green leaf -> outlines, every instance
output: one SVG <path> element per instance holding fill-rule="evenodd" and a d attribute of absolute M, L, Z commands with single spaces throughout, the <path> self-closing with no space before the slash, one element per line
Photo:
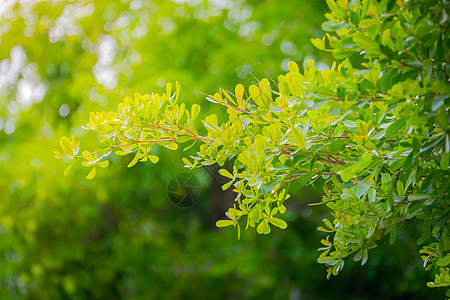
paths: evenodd
<path fill-rule="evenodd" d="M 411 201 L 418 201 L 423 200 L 432 199 L 432 197 L 430 195 L 426 194 L 415 194 L 408 196 L 408 200 Z"/>
<path fill-rule="evenodd" d="M 405 158 L 404 165 L 404 171 L 407 171 L 411 169 L 415 162 L 414 155 L 414 151 L 410 151 L 412 152 Z"/>
<path fill-rule="evenodd" d="M 361 248 L 354 257 L 353 259 L 354 261 L 358 261 L 362 259 L 363 251 Z"/>
<path fill-rule="evenodd" d="M 361 48 L 366 50 L 367 53 L 373 55 L 379 55 L 380 53 L 379 47 L 378 43 L 374 40 L 366 36 L 365 36 L 361 33 L 353 35 L 353 39 L 356 43 L 360 44 Z"/>
<path fill-rule="evenodd" d="M 362 181 L 364 182 L 360 182 L 353 187 L 353 189 L 355 196 L 359 198 L 363 197 L 366 193 L 372 186 L 373 185 L 368 182 Z"/>
<path fill-rule="evenodd" d="M 386 131 L 385 138 L 387 139 L 391 139 L 395 137 L 398 133 L 402 131 L 402 128 L 405 124 L 408 118 L 408 116 L 404 116 L 396 121 L 387 128 Z"/>
<path fill-rule="evenodd" d="M 394 243 L 396 239 L 396 226 L 392 226 L 392 229 L 390 231 L 390 235 L 389 242 L 391 245 L 394 244 Z"/>
<path fill-rule="evenodd" d="M 328 114 L 332 116 L 336 116 L 340 114 L 341 110 L 340 108 L 333 107 L 331 108 L 327 111 Z"/>
<path fill-rule="evenodd" d="M 264 195 L 270 192 L 274 189 L 276 185 L 282 181 L 282 178 L 278 178 L 278 179 L 273 180 L 270 182 L 262 185 L 260 189 L 260 194 L 263 195 Z"/>
<path fill-rule="evenodd" d="M 341 174 L 341 179 L 345 182 L 350 181 L 354 176 L 355 178 L 355 172 L 353 170 L 353 166 L 350 166 L 343 170 Z"/>
<path fill-rule="evenodd" d="M 448 254 L 448 255 L 438 260 L 436 264 L 441 267 L 445 267 L 449 265 L 450 263 L 450 254 Z"/>
<path fill-rule="evenodd" d="M 316 173 L 313 171 L 308 173 L 303 174 L 297 179 L 295 181 L 295 186 L 298 188 L 300 188 L 311 182 L 311 180 L 315 175 Z"/>
<path fill-rule="evenodd" d="M 353 25 L 354 24 L 344 22 L 344 21 L 337 22 L 331 21 L 327 21 L 323 23 L 322 24 L 321 26 L 322 30 L 329 32 L 332 32 L 340 30 L 344 28 L 352 27 Z"/>
<path fill-rule="evenodd" d="M 404 190 L 404 185 L 402 181 L 400 180 L 398 180 L 397 183 L 397 193 L 399 196 L 403 196 Z"/>
<path fill-rule="evenodd" d="M 338 11 L 339 9 L 334 0 L 326 0 L 327 4 L 331 11 Z"/>
<path fill-rule="evenodd" d="M 366 161 L 361 161 L 344 169 L 341 174 L 341 178 L 344 182 L 348 182 L 349 181 L 359 173 L 360 173 L 365 169 L 370 166 L 373 162 L 373 161 L 368 160 Z"/>
<path fill-rule="evenodd" d="M 386 45 L 390 40 L 391 36 L 391 29 L 385 29 L 382 35 L 382 45 Z"/>
<path fill-rule="evenodd" d="M 440 163 L 440 167 L 441 165 L 442 170 L 446 171 L 448 169 L 449 163 L 450 152 L 445 152 L 447 153 L 442 153 Z"/>
<path fill-rule="evenodd" d="M 228 170 L 224 169 L 221 169 L 217 172 L 219 172 L 219 174 L 227 178 L 234 179 L 234 177 Z"/>
<path fill-rule="evenodd" d="M 424 231 L 421 236 L 417 241 L 417 245 L 420 245 L 424 243 L 431 235 L 431 231 L 429 230 L 424 230 Z"/>
<path fill-rule="evenodd" d="M 232 180 L 222 186 L 222 190 L 226 190 L 227 189 L 232 185 L 234 181 Z"/>
<path fill-rule="evenodd" d="M 359 22 L 358 27 L 363 29 L 368 28 L 372 26 L 377 25 L 379 24 L 379 20 L 375 18 L 371 18 L 369 19 L 364 19 Z"/>
<path fill-rule="evenodd" d="M 374 188 L 370 190 L 368 194 L 368 198 L 370 203 L 374 203 L 376 200 L 376 189 Z"/>
<path fill-rule="evenodd" d="M 263 220 L 257 227 L 257 232 L 260 234 L 269 234 L 271 230 L 269 225 L 267 219 L 263 219 Z"/>
<path fill-rule="evenodd" d="M 384 73 L 382 77 L 376 82 L 377 86 L 382 92 L 386 92 L 391 88 L 393 84 L 392 82 L 392 78 L 395 73 L 395 71 L 390 71 L 385 73 Z"/>
<path fill-rule="evenodd" d="M 436 111 L 438 109 L 445 103 L 445 98 L 446 100 L 447 96 L 437 96 L 439 97 L 435 97 L 432 103 L 432 111 Z"/>
<path fill-rule="evenodd" d="M 367 249 L 363 249 L 363 253 L 361 263 L 361 265 L 363 265 L 367 262 L 368 258 L 368 251 Z"/>
<path fill-rule="evenodd" d="M 278 218 L 270 217 L 272 218 L 268 218 L 268 221 L 273 225 L 278 227 L 282 229 L 285 229 L 287 227 L 287 223 L 283 220 Z"/>

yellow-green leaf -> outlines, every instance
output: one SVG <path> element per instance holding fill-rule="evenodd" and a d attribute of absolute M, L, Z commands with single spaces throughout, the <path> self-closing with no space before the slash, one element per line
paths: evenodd
<path fill-rule="evenodd" d="M 171 144 L 161 144 L 161 145 L 170 150 L 177 150 L 178 148 L 178 144 L 174 143 L 169 143 Z"/>
<path fill-rule="evenodd" d="M 382 44 L 385 45 L 387 44 L 391 36 L 391 29 L 388 29 L 384 30 L 384 31 L 382 35 Z"/>
<path fill-rule="evenodd" d="M 311 41 L 314 46 L 320 50 L 323 50 L 325 48 L 324 41 L 322 39 L 318 38 L 312 38 Z"/>
<path fill-rule="evenodd" d="M 114 153 L 117 155 L 123 156 L 131 153 L 132 152 L 128 152 L 119 150 Z"/>
<path fill-rule="evenodd" d="M 251 85 L 249 88 L 249 93 L 252 99 L 253 99 L 257 106 L 262 107 L 264 106 L 264 104 L 261 97 L 261 93 L 259 87 L 255 85 Z"/>
<path fill-rule="evenodd" d="M 293 73 L 299 73 L 299 68 L 297 64 L 293 61 L 290 61 L 288 64 L 289 71 Z"/>
<path fill-rule="evenodd" d="M 73 149 L 71 141 L 66 137 L 62 137 L 60 140 L 60 144 L 62 149 L 69 157 L 73 157 Z"/>
<path fill-rule="evenodd" d="M 149 155 L 147 156 L 152 163 L 157 163 L 159 161 L 159 157 L 155 155 Z"/>
<path fill-rule="evenodd" d="M 127 167 L 130 168 L 134 166 L 138 161 L 139 157 L 139 152 L 138 152 L 133 159 L 128 165 Z"/>
<path fill-rule="evenodd" d="M 52 151 L 57 159 L 61 159 L 62 158 L 62 154 L 58 151 Z"/>
<path fill-rule="evenodd" d="M 227 189 L 232 185 L 234 181 L 232 180 L 222 186 L 222 190 L 226 190 Z"/>
<path fill-rule="evenodd" d="M 169 83 L 167 83 L 166 88 L 166 92 L 167 96 L 171 97 L 171 91 L 172 85 L 169 81 Z"/>
<path fill-rule="evenodd" d="M 333 232 L 333 231 L 326 229 L 324 229 L 324 228 L 320 226 L 320 227 L 317 228 L 318 231 L 329 232 Z"/>
<path fill-rule="evenodd" d="M 299 132 L 295 127 L 296 126 L 292 126 L 291 129 L 294 140 L 296 144 L 299 149 L 304 149 L 305 147 L 305 141 L 303 136 L 303 132 Z"/>
<path fill-rule="evenodd" d="M 200 105 L 196 104 L 193 104 L 191 108 L 191 119 L 194 120 L 196 119 L 199 113 L 201 108 Z"/>
<path fill-rule="evenodd" d="M 287 227 L 287 223 L 283 220 L 278 218 L 275 218 L 271 217 L 273 218 L 268 218 L 268 221 L 275 226 L 280 227 L 278 228 L 285 229 Z"/>
<path fill-rule="evenodd" d="M 86 150 L 82 152 L 82 156 L 88 161 L 90 161 L 94 160 L 94 159 L 91 154 L 88 150 Z"/>
<path fill-rule="evenodd" d="M 266 219 L 264 219 L 257 227 L 257 232 L 260 234 L 269 234 L 271 230 Z"/>
<path fill-rule="evenodd" d="M 109 161 L 107 160 L 104 161 L 99 163 L 96 165 L 102 168 L 106 168 L 109 164 Z"/>
<path fill-rule="evenodd" d="M 69 164 L 69 166 L 65 169 L 64 174 L 64 176 L 68 175 L 68 174 L 72 168 L 74 163 L 74 160 L 73 162 Z"/>
<path fill-rule="evenodd" d="M 95 177 L 96 173 L 96 169 L 97 168 L 93 167 L 89 174 L 88 174 L 86 178 L 89 179 L 91 179 Z"/>
<path fill-rule="evenodd" d="M 446 152 L 441 155 L 440 165 L 442 169 L 442 170 L 446 171 L 448 168 L 449 164 L 450 152 Z"/>
<path fill-rule="evenodd" d="M 183 157 L 182 160 L 185 164 L 187 166 L 192 167 L 193 165 L 187 158 Z"/>
<path fill-rule="evenodd" d="M 239 106 L 241 106 L 243 102 L 244 87 L 242 84 L 237 84 L 235 88 L 235 93 L 237 101 Z"/>
<path fill-rule="evenodd" d="M 252 161 L 249 155 L 248 151 L 244 151 L 239 154 L 238 155 L 238 160 L 244 164 L 248 166 L 250 166 L 252 165 Z"/>
<path fill-rule="evenodd" d="M 219 172 L 219 174 L 223 176 L 228 178 L 233 179 L 234 177 L 230 172 L 225 169 L 221 169 L 217 172 Z"/>
<path fill-rule="evenodd" d="M 71 140 L 72 148 L 76 148 L 76 144 L 77 144 L 74 136 L 71 136 Z"/>
<path fill-rule="evenodd" d="M 323 221 L 327 227 L 333 231 L 334 231 L 334 228 L 331 222 L 327 219 L 323 219 Z"/>
<path fill-rule="evenodd" d="M 235 222 L 236 221 L 228 220 L 220 220 L 216 222 L 216 226 L 220 228 L 221 227 L 226 227 L 234 224 Z"/>
<path fill-rule="evenodd" d="M 218 117 L 214 114 L 210 114 L 212 115 L 207 116 L 204 121 L 204 123 L 205 123 L 213 127 L 216 127 L 218 123 L 217 118 Z"/>

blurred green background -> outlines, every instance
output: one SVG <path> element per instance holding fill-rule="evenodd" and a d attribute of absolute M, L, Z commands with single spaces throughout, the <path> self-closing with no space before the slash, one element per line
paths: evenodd
<path fill-rule="evenodd" d="M 166 83 L 178 81 L 182 84 L 182 102 L 202 104 L 202 116 L 211 113 L 221 114 L 221 108 L 206 101 L 198 91 L 211 94 L 221 87 L 231 89 L 238 83 L 250 84 L 255 81 L 250 72 L 259 78 L 269 75 L 274 78 L 287 70 L 287 63 L 293 59 L 300 65 L 312 57 L 322 69 L 332 64 L 331 57 L 314 49 L 309 39 L 323 36 L 320 26 L 327 11 L 325 1 L 189 0 L 157 1 L 134 0 L 108 1 L 77 1 L 1 0 L 0 5 L 0 299 L 364 299 L 442 299 L 442 291 L 426 289 L 425 282 L 432 276 L 423 271 L 415 242 L 419 224 L 400 232 L 395 246 L 382 242 L 372 252 L 368 264 L 362 267 L 349 260 L 341 276 L 326 281 L 326 269 L 316 263 L 319 240 L 325 236 L 315 229 L 328 213 L 327 208 L 306 205 L 320 199 L 320 184 L 301 190 L 292 187 L 286 218 L 289 224 L 287 230 L 275 230 L 268 236 L 260 236 L 253 231 L 243 232 L 239 241 L 233 228 L 217 230 L 215 223 L 233 202 L 233 193 L 221 191 L 222 179 L 216 175 L 214 167 L 194 173 L 202 189 L 197 205 L 183 209 L 170 204 L 167 194 L 168 183 L 177 174 L 186 172 L 181 161 L 182 153 L 160 149 L 161 161 L 156 165 L 141 163 L 131 169 L 126 168 L 129 157 L 113 157 L 110 168 L 98 172 L 94 180 L 88 182 L 86 169 L 76 166 L 69 176 L 63 177 L 64 165 L 53 157 L 51 150 L 58 149 L 60 136 L 76 135 L 82 142 L 82 146 L 93 149 L 98 141 L 96 135 L 81 129 L 91 111 L 112 110 L 126 96 L 141 93 L 162 92 Z"/>

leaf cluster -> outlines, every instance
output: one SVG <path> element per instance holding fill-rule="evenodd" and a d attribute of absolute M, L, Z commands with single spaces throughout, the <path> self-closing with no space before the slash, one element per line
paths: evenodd
<path fill-rule="evenodd" d="M 187 109 L 184 103 L 178 104 L 179 84 L 173 93 L 169 83 L 164 94 L 140 95 L 125 99 L 116 112 L 92 113 L 86 129 L 97 131 L 105 148 L 77 156 L 77 144 L 64 137 L 60 142 L 68 159 L 85 158 L 84 166 L 93 167 L 87 178 L 93 178 L 96 165 L 106 164 L 100 161 L 114 150 L 117 155 L 135 155 L 129 167 L 141 161 L 157 162 L 158 157 L 149 153 L 153 146 L 159 145 L 175 151 L 179 144 L 189 143 L 188 148 L 199 142 L 198 154 L 182 159 L 187 168 L 195 168 L 216 163 L 222 167 L 227 160 L 234 162 L 231 170 L 221 169 L 219 173 L 230 180 L 222 189 L 232 188 L 237 195 L 234 206 L 226 212 L 227 219 L 216 222 L 219 227 L 236 226 L 239 237 L 241 227 L 254 228 L 261 234 L 269 234 L 273 227 L 287 228 L 282 216 L 286 210 L 284 203 L 289 197 L 289 183 L 295 180 L 299 186 L 311 184 L 320 178 L 325 179 L 323 203 L 331 209 L 332 221 L 325 219 L 319 230 L 329 234 L 322 242 L 318 262 L 327 265 L 329 276 L 338 274 L 349 256 L 365 265 L 370 250 L 376 247 L 377 241 L 388 234 L 390 243 L 395 243 L 397 230 L 410 219 L 420 219 L 428 228 L 418 240 L 418 244 L 426 244 L 422 250 L 425 270 L 434 268 L 440 272 L 428 287 L 449 287 L 450 242 L 449 227 L 449 182 L 450 128 L 447 39 L 447 3 L 440 1 L 413 1 L 329 0 L 330 13 L 321 28 L 328 33 L 321 39 L 311 40 L 316 47 L 330 52 L 339 60 L 328 70 L 319 70 L 312 61 L 307 62 L 302 73 L 295 62 L 289 63 L 289 72 L 271 81 L 265 78 L 246 88 L 239 83 L 232 92 L 223 89 L 206 99 L 224 107 L 226 121 L 220 124 L 215 113 L 201 120 L 205 134 L 200 134 L 196 126 L 201 107 L 196 104 Z M 355 55 L 359 55 L 360 63 L 351 62 Z"/>

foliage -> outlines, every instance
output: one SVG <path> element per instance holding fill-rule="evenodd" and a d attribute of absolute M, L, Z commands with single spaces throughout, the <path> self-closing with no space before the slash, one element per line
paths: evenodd
<path fill-rule="evenodd" d="M 179 85 L 167 84 L 165 94 L 127 96 L 116 112 L 91 113 L 87 129 L 97 131 L 105 148 L 81 153 L 75 139 L 61 138 L 61 145 L 65 154 L 55 152 L 56 157 L 68 160 L 84 159 L 83 165 L 92 169 L 87 178 L 93 178 L 97 167 L 107 167 L 105 158 L 113 151 L 119 155 L 133 154 L 129 167 L 140 161 L 158 162 L 158 157 L 151 153 L 153 146 L 158 145 L 174 150 L 182 143 L 190 142 L 189 147 L 201 142 L 197 155 L 182 159 L 187 167 L 192 168 L 216 163 L 222 167 L 227 160 L 233 161 L 232 169 L 221 169 L 219 173 L 230 180 L 222 189 L 232 186 L 237 195 L 234 206 L 227 211 L 228 220 L 217 221 L 217 227 L 236 226 L 240 236 L 240 226 L 254 227 L 259 234 L 269 234 L 272 226 L 286 228 L 287 223 L 279 217 L 287 211 L 284 204 L 288 197 L 289 182 L 298 181 L 300 186 L 312 183 L 321 178 L 325 180 L 323 203 L 332 210 L 333 220 L 324 219 L 325 226 L 317 229 L 332 234 L 321 241 L 323 245 L 318 262 L 328 266 L 328 277 L 341 271 L 348 256 L 364 265 L 368 258 L 368 250 L 374 248 L 383 235 L 388 235 L 391 243 L 395 242 L 397 229 L 409 219 L 421 219 L 428 227 L 419 239 L 418 244 L 426 243 L 422 250 L 425 269 L 439 268 L 440 272 L 428 287 L 449 287 L 450 242 L 448 228 L 450 213 L 448 209 L 450 139 L 448 85 L 447 24 L 446 3 L 438 1 L 333 1 L 328 2 L 331 11 L 321 29 L 328 32 L 323 39 L 312 39 L 313 44 L 320 49 L 332 52 L 336 59 L 344 59 L 328 70 L 319 71 L 310 60 L 302 73 L 294 62 L 289 63 L 289 72 L 271 83 L 267 77 L 247 88 L 239 83 L 233 91 L 222 90 L 206 99 L 226 107 L 227 119 L 223 124 L 215 113 L 202 119 L 205 130 L 202 135 L 196 124 L 201 107 L 195 103 L 189 110 L 184 103 L 178 104 L 180 92 Z M 360 54 L 361 63 L 351 62 L 348 56 Z"/>
<path fill-rule="evenodd" d="M 324 1 L 305 1 L 287 0 L 280 6 L 278 1 L 180 1 L 91 1 L 18 1 L 0 1 L 0 257 L 0 299 L 150 299 L 205 298 L 211 299 L 238 298 L 287 298 L 292 293 L 311 294 L 320 297 L 352 298 L 368 294 L 383 295 L 425 294 L 425 290 L 419 285 L 407 286 L 406 282 L 420 282 L 425 280 L 413 270 L 400 270 L 398 261 L 391 261 L 388 269 L 405 275 L 379 285 L 385 269 L 373 259 L 366 268 L 372 273 L 362 276 L 349 267 L 349 275 L 328 283 L 328 289 L 324 290 L 320 267 L 314 269 L 316 252 L 312 246 L 320 235 L 313 230 L 314 219 L 305 219 L 308 208 L 296 214 L 303 206 L 291 206 L 286 216 L 290 228 L 262 240 L 248 231 L 244 243 L 236 243 L 234 231 L 215 230 L 215 222 L 223 213 L 222 207 L 229 197 L 216 191 L 220 189 L 214 178 L 202 168 L 192 172 L 202 179 L 203 196 L 195 207 L 185 210 L 174 208 L 167 198 L 167 182 L 177 173 L 186 172 L 177 152 L 161 151 L 157 168 L 147 168 L 144 164 L 135 166 L 132 172 L 125 172 L 130 157 L 112 157 L 107 172 L 97 172 L 95 181 L 87 181 L 81 167 L 73 166 L 70 176 L 62 176 L 65 167 L 54 159 L 50 150 L 59 147 L 60 136 L 69 132 L 78 137 L 83 145 L 93 147 L 97 142 L 97 136 L 79 129 L 89 111 L 109 110 L 116 106 L 116 100 L 135 91 L 155 90 L 176 78 L 188 87 L 179 98 L 189 106 L 204 96 L 191 90 L 210 91 L 220 84 L 225 87 L 240 81 L 250 83 L 249 67 L 257 74 L 263 72 L 257 62 L 271 75 L 283 71 L 287 60 L 303 61 L 303 57 L 314 56 L 317 61 L 327 61 L 328 53 L 320 53 L 308 42 L 310 33 L 319 37 Z M 319 191 L 293 192 L 291 197 L 315 201 Z M 117 75 L 117 86 L 110 85 L 98 71 L 106 70 L 109 75 Z M 361 289 L 348 291 L 341 288 L 349 279 Z M 202 105 L 202 114 L 221 111 L 212 105 Z M 135 36 L 137 29 L 148 28 L 148 34 Z M 162 30 L 166 24 L 174 24 L 173 31 Z"/>

